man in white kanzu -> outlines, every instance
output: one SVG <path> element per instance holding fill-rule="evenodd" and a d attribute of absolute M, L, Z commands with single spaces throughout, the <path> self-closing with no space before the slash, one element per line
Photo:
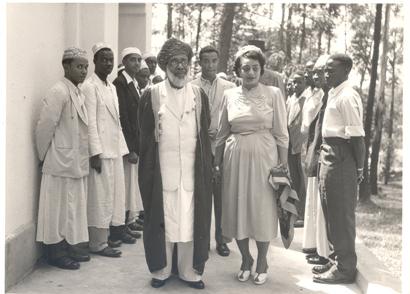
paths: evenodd
<path fill-rule="evenodd" d="M 193 53 L 189 45 L 172 37 L 165 42 L 158 55 L 158 63 L 161 69 L 166 71 L 167 79 L 147 89 L 141 99 L 138 115 L 140 130 L 139 182 L 144 209 L 144 246 L 148 267 L 152 275 L 151 285 L 155 288 L 162 287 L 171 274 L 172 270 L 174 249 L 178 248 L 176 260 L 179 278 L 195 289 L 204 289 L 202 275 L 208 255 L 212 204 L 212 154 L 208 130 L 210 122 L 208 100 L 205 93 L 200 88 L 189 83 L 187 79 Z"/>
<path fill-rule="evenodd" d="M 201 67 L 201 76 L 198 78 L 192 81 L 192 84 L 201 87 L 206 94 L 209 100 L 211 120 L 211 124 L 209 130 L 209 134 L 211 142 L 212 154 L 215 155 L 216 137 L 219 120 L 219 113 L 221 108 L 223 95 L 225 90 L 236 87 L 235 84 L 217 76 L 217 69 L 219 61 L 219 53 L 216 48 L 210 46 L 206 46 L 199 51 L 199 63 Z M 213 199 L 215 218 L 215 231 L 216 249 L 219 255 L 223 256 L 227 256 L 231 253 L 222 236 L 221 219 L 222 213 L 222 184 L 214 178 L 213 183 Z"/>
<path fill-rule="evenodd" d="M 88 118 L 84 103 L 84 97 L 78 86 L 86 77 L 88 69 L 87 53 L 79 48 L 72 47 L 65 50 L 62 59 L 62 64 L 64 68 L 64 77 L 51 88 L 44 98 L 39 120 L 35 130 L 36 145 L 39 158 L 42 164 L 42 174 L 39 204 L 37 232 L 36 240 L 43 243 L 46 249 L 48 263 L 63 269 L 77 270 L 80 266 L 79 261 L 88 261 L 90 258 L 88 254 L 83 253 L 72 245 L 88 241 L 86 204 L 87 198 L 87 176 L 89 172 L 88 153 Z"/>
<path fill-rule="evenodd" d="M 129 153 L 122 131 L 119 116 L 118 100 L 115 86 L 106 78 L 113 70 L 113 52 L 107 44 L 98 43 L 93 46 L 95 73 L 85 81 L 82 88 L 85 96 L 85 103 L 89 118 L 89 128 L 88 132 L 89 138 L 90 167 L 87 209 L 89 232 L 89 241 L 90 252 L 109 257 L 119 257 L 122 252 L 108 246 L 109 225 L 119 227 L 124 225 L 125 207 L 125 188 L 123 162 L 123 156 Z"/>

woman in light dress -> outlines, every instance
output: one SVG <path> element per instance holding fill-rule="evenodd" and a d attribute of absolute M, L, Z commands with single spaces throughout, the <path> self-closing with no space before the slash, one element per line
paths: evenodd
<path fill-rule="evenodd" d="M 228 239 L 235 238 L 242 257 L 242 264 L 237 275 L 238 281 L 247 281 L 251 275 L 251 270 L 254 260 L 249 249 L 249 238 L 255 239 L 258 251 L 256 269 L 253 280 L 255 284 L 264 284 L 267 278 L 267 254 L 270 241 L 277 236 L 278 220 L 276 201 L 276 193 L 270 185 L 268 179 L 271 168 L 278 167 L 287 168 L 287 162 L 288 134 L 286 120 L 286 110 L 284 98 L 279 88 L 259 84 L 259 78 L 264 70 L 265 58 L 261 50 L 255 46 L 249 45 L 240 49 L 235 57 L 234 72 L 244 81 L 241 86 L 225 91 L 220 116 L 216 153 L 214 163 L 215 175 L 218 180 L 222 174 L 223 183 L 222 200 L 222 234 Z"/>

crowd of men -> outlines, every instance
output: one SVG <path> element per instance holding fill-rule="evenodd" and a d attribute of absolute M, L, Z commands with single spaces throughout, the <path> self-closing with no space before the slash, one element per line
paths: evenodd
<path fill-rule="evenodd" d="M 36 143 L 42 171 L 37 237 L 45 246 L 49 263 L 63 269 L 80 269 L 80 262 L 90 261 L 90 253 L 108 257 L 120 257 L 122 243 L 133 244 L 143 236 L 147 264 L 152 275 L 151 286 L 157 288 L 163 286 L 173 272 L 173 261 L 177 264 L 179 278 L 192 288 L 201 289 L 205 287 L 201 277 L 208 257 L 212 203 L 214 207 L 216 251 L 222 256 L 229 256 L 230 252 L 221 230 L 222 203 L 221 183 L 213 180 L 212 166 L 220 105 L 225 90 L 236 87 L 235 83 L 228 81 L 225 74 L 217 72 L 220 52 L 212 46 L 203 47 L 198 55 L 201 72 L 191 82 L 189 69 L 193 55 L 191 47 L 182 41 L 172 38 L 165 42 L 157 56 L 142 52 L 136 47 L 123 48 L 117 78 L 112 82 L 107 78 L 113 71 L 115 53 L 107 43 L 97 43 L 92 48 L 95 71 L 86 79 L 88 67 L 87 52 L 74 46 L 65 50 L 62 59 L 64 77 L 49 90 L 45 97 L 36 129 Z M 355 252 L 355 212 L 357 185 L 362 179 L 363 163 L 363 148 L 362 105 L 360 97 L 347 80 L 353 63 L 346 54 L 322 55 L 306 63 L 304 69 L 293 71 L 289 77 L 273 69 L 266 69 L 259 82 L 280 88 L 286 101 L 289 136 L 288 163 L 292 185 L 299 198 L 297 205 L 299 218 L 294 227 L 304 227 L 303 252 L 307 254 L 307 262 L 313 265 L 314 281 L 322 283 L 352 283 L 355 279 L 357 258 Z M 77 245 L 88 242 L 88 251 Z"/>

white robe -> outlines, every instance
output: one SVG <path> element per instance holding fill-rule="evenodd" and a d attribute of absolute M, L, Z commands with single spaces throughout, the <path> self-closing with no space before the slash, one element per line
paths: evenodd
<path fill-rule="evenodd" d="M 195 111 L 195 98 L 194 93 L 190 84 L 179 90 L 173 89 L 167 80 L 159 90 L 160 96 L 160 106 L 159 111 L 160 129 L 159 152 L 162 182 L 163 184 L 163 198 L 166 242 L 188 242 L 193 240 L 194 210 L 194 174 L 195 152 L 197 137 L 197 133 Z"/>
<path fill-rule="evenodd" d="M 125 205 L 126 211 L 130 211 L 128 217 L 127 223 L 131 223 L 131 222 L 135 221 L 139 213 L 139 211 L 143 210 L 143 206 L 138 182 L 138 164 L 133 164 L 129 163 L 127 158 L 125 156 L 123 160 L 125 183 Z"/>

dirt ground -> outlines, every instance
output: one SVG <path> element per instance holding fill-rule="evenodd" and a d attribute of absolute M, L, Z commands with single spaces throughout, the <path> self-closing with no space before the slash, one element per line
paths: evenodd
<path fill-rule="evenodd" d="M 357 237 L 360 238 L 373 254 L 382 262 L 383 262 L 394 276 L 401 279 L 402 255 L 402 183 L 401 179 L 395 179 L 387 185 L 383 185 L 379 183 L 379 191 L 378 195 L 372 195 L 370 203 L 363 204 L 359 203 L 356 211 L 357 233 Z"/>

